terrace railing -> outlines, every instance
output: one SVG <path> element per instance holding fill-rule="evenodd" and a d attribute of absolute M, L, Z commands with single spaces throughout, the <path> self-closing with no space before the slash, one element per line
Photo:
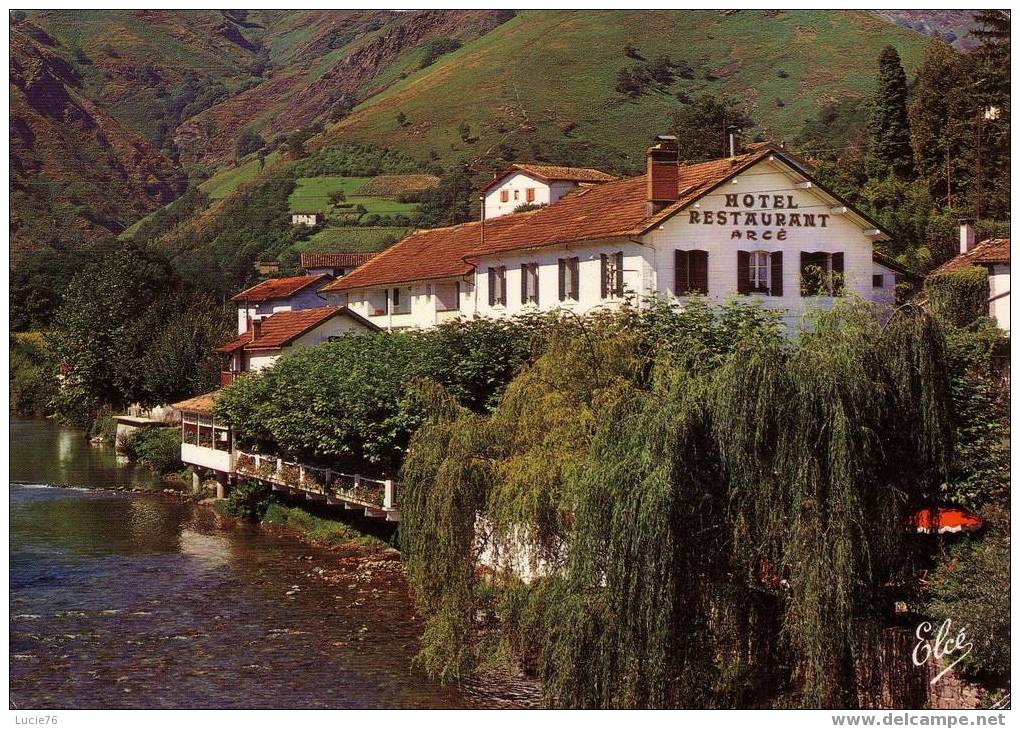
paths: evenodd
<path fill-rule="evenodd" d="M 292 490 L 302 491 L 309 495 L 322 497 L 329 501 L 342 502 L 346 505 L 364 508 L 368 516 L 384 517 L 389 521 L 399 521 L 399 484 L 391 479 L 382 480 L 369 478 L 356 474 L 349 474 L 327 468 L 286 461 L 275 456 L 238 451 L 235 468 L 239 475 L 264 481 L 273 485 Z"/>

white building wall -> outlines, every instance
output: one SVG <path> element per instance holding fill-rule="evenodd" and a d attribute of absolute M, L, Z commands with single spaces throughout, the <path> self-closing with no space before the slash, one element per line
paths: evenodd
<path fill-rule="evenodd" d="M 998 327 L 1006 332 L 1010 332 L 1010 264 L 999 264 L 991 267 L 989 278 L 989 316 L 996 320 Z"/>
<path fill-rule="evenodd" d="M 514 251 L 498 256 L 479 258 L 475 274 L 475 284 L 477 288 L 477 314 L 498 318 L 517 315 L 526 311 L 548 310 L 563 308 L 582 314 L 604 307 L 618 307 L 628 295 L 648 293 L 646 286 L 647 276 L 646 250 L 643 245 L 624 239 L 618 239 L 591 244 L 574 244 L 567 248 L 545 248 L 532 251 Z M 614 254 L 618 252 L 624 253 L 623 297 L 611 296 L 603 298 L 601 294 L 601 253 Z M 579 274 L 578 301 L 559 300 L 559 259 L 577 257 Z M 537 263 L 539 272 L 538 305 L 521 302 L 521 264 Z M 506 304 L 489 307 L 489 267 L 506 266 Z"/>
<path fill-rule="evenodd" d="M 624 253 L 624 291 L 636 299 L 653 294 L 672 296 L 675 286 L 675 250 L 707 250 L 709 297 L 720 304 L 737 293 L 737 251 L 783 251 L 783 296 L 752 295 L 745 298 L 781 312 L 788 326 L 795 326 L 809 309 L 830 308 L 836 299 L 825 296 L 802 297 L 800 291 L 800 252 L 842 253 L 844 257 L 844 292 L 891 307 L 895 305 L 896 272 L 873 261 L 873 239 L 833 202 L 812 188 L 798 186 L 798 179 L 776 164 L 764 161 L 641 237 L 572 244 L 568 247 L 518 251 L 478 258 L 473 276 L 474 288 L 461 283 L 460 315 L 505 317 L 531 310 L 571 309 L 581 315 L 599 308 L 620 306 L 621 298 L 601 298 L 601 254 Z M 447 319 L 436 311 L 435 282 L 405 285 L 412 307 L 405 313 L 388 312 L 385 289 L 350 292 L 348 306 L 385 329 L 426 328 Z M 579 301 L 558 301 L 559 258 L 579 257 Z M 539 304 L 524 304 L 521 300 L 521 263 L 539 264 Z M 506 266 L 506 305 L 488 306 L 488 268 Z M 755 197 L 752 207 L 742 206 L 745 194 Z M 875 273 L 883 276 L 881 288 L 872 286 Z M 727 206 L 733 199 L 727 195 L 738 197 L 738 207 Z M 770 215 L 769 225 L 763 224 L 762 211 Z M 776 213 L 784 214 L 783 225 L 777 225 Z M 814 215 L 813 225 L 806 224 L 805 214 Z M 775 195 L 781 196 L 782 208 L 776 208 Z M 750 225 L 745 213 L 756 214 Z M 759 195 L 768 195 L 764 209 Z M 734 224 L 732 213 L 742 213 Z M 708 225 L 705 213 L 712 213 Z"/>
<path fill-rule="evenodd" d="M 526 189 L 535 188 L 535 198 L 532 203 L 538 205 L 549 205 L 555 203 L 564 195 L 576 188 L 576 183 L 565 181 L 543 182 L 522 171 L 517 171 L 506 176 L 499 185 L 491 189 L 485 196 L 485 218 L 490 219 L 511 213 L 520 205 L 528 203 Z M 500 196 L 504 190 L 508 192 L 508 202 L 502 202 Z"/>
<path fill-rule="evenodd" d="M 675 287 L 675 250 L 703 250 L 708 252 L 708 297 L 720 303 L 737 292 L 737 251 L 783 252 L 783 296 L 754 295 L 749 297 L 767 308 L 781 310 L 788 325 L 795 325 L 808 309 L 832 307 L 833 297 L 802 297 L 800 291 L 800 252 L 844 253 L 844 292 L 870 300 L 889 301 L 891 286 L 893 302 L 895 279 L 887 269 L 879 271 L 873 259 L 873 241 L 848 215 L 834 212 L 837 206 L 810 188 L 802 188 L 776 164 L 763 161 L 672 218 L 646 236 L 655 253 L 652 266 L 655 276 L 654 291 L 671 295 Z M 874 291 L 872 275 L 879 272 L 890 279 L 879 292 Z M 782 214 L 788 222 L 794 213 L 801 222 L 797 225 L 776 225 L 776 214 Z M 753 206 L 743 206 L 746 194 L 754 197 Z M 815 216 L 813 226 L 805 225 L 806 214 Z M 763 225 L 762 212 L 770 216 L 771 225 Z M 774 196 L 780 196 L 783 208 L 776 208 Z M 729 196 L 737 196 L 738 206 L 727 205 L 734 200 Z M 734 224 L 732 213 L 740 213 L 738 223 Z M 769 196 L 763 207 L 760 195 Z M 745 213 L 754 213 L 756 218 L 748 218 Z"/>

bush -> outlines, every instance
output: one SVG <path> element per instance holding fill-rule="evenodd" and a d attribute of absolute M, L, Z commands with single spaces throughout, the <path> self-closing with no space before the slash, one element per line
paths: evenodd
<path fill-rule="evenodd" d="M 973 266 L 964 269 L 929 277 L 925 282 L 924 289 L 931 311 L 940 318 L 958 326 L 967 325 L 979 317 L 987 316 L 989 290 L 987 270 Z"/>
<path fill-rule="evenodd" d="M 242 480 L 229 493 L 224 509 L 231 516 L 253 522 L 261 521 L 270 506 L 272 495 L 271 487 L 264 483 L 251 480 Z"/>
<path fill-rule="evenodd" d="M 56 363 L 41 335 L 13 335 L 9 345 L 9 387 L 11 412 L 15 415 L 33 417 L 43 417 L 51 412 L 51 403 L 57 392 L 57 370 Z"/>
<path fill-rule="evenodd" d="M 460 41 L 454 38 L 443 37 L 435 39 L 428 42 L 424 47 L 424 54 L 418 68 L 423 69 L 435 63 L 441 56 L 459 49 L 462 45 Z"/>
<path fill-rule="evenodd" d="M 137 462 L 164 476 L 181 470 L 183 466 L 180 457 L 181 440 L 178 428 L 151 428 L 140 430 L 120 445 L 129 460 Z"/>
<path fill-rule="evenodd" d="M 988 511 L 988 532 L 982 539 L 966 539 L 951 546 L 941 560 L 931 580 L 931 595 L 927 610 L 937 625 L 947 619 L 952 620 L 952 636 L 961 628 L 966 628 L 967 638 L 975 644 L 970 654 L 961 664 L 965 674 L 971 675 L 985 671 L 1008 677 L 1010 670 L 1010 523 L 1008 510 Z"/>

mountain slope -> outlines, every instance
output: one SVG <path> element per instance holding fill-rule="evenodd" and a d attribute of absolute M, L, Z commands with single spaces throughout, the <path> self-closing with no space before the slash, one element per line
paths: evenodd
<path fill-rule="evenodd" d="M 636 166 L 650 136 L 666 128 L 669 112 L 679 104 L 676 94 L 725 93 L 742 101 L 772 136 L 792 137 L 825 101 L 849 96 L 863 99 L 872 89 L 880 48 L 892 43 L 898 50 L 909 74 L 917 66 L 927 38 L 863 12 L 759 11 L 629 11 L 527 11 L 424 70 L 412 74 L 361 104 L 354 113 L 312 141 L 313 146 L 349 139 L 396 146 L 420 156 L 476 158 L 500 143 L 509 144 L 525 156 L 536 143 L 602 148 L 601 155 L 622 166 Z M 614 89 L 619 72 L 642 63 L 623 52 L 628 43 L 648 62 L 663 55 L 690 68 L 667 87 L 630 98 Z M 464 141 L 457 128 L 462 121 L 470 125 L 469 141 Z M 400 113 L 407 117 L 404 127 L 394 121 Z"/>
<path fill-rule="evenodd" d="M 499 24 L 503 16 L 500 11 L 420 11 L 401 14 L 377 11 L 329 12 L 321 11 L 293 19 L 292 27 L 284 31 L 277 30 L 272 44 L 279 66 L 268 80 L 213 107 L 203 117 L 190 120 L 178 127 L 175 136 L 178 145 L 205 163 L 221 163 L 230 158 L 236 138 L 245 127 L 257 129 L 266 140 L 318 121 L 328 121 L 331 110 L 342 98 L 360 98 L 372 91 L 367 89 L 390 65 L 434 39 L 443 38 L 471 39 L 484 34 Z"/>
<path fill-rule="evenodd" d="M 82 94 L 82 78 L 68 61 L 56 52 L 56 41 L 28 22 L 11 28 L 10 87 L 11 254 L 14 260 L 25 251 L 45 245 L 61 248 L 78 239 L 93 240 L 117 233 L 138 218 L 173 199 L 183 188 L 183 174 L 171 159 L 159 152 L 152 144 L 117 121 Z"/>

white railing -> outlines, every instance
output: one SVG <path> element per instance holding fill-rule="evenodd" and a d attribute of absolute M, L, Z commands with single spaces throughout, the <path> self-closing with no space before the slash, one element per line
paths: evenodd
<path fill-rule="evenodd" d="M 398 484 L 391 479 L 372 479 L 356 474 L 349 474 L 331 469 L 290 462 L 274 456 L 238 451 L 235 466 L 236 472 L 274 484 L 315 494 L 364 507 L 367 514 L 372 511 L 383 512 L 389 519 L 390 513 L 399 513 Z"/>

